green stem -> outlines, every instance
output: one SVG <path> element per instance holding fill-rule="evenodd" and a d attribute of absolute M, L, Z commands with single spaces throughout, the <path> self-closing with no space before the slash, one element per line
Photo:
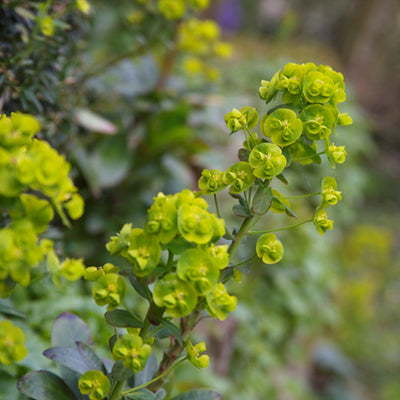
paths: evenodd
<path fill-rule="evenodd" d="M 268 233 L 272 233 L 289 229 L 294 228 L 313 221 L 313 219 L 309 219 L 295 224 L 290 225 L 285 227 L 277 228 L 271 230 L 257 231 L 248 231 L 247 233 L 251 235 L 255 235 Z"/>
<path fill-rule="evenodd" d="M 124 385 L 124 381 L 117 381 L 114 386 L 109 397 L 109 400 L 117 400 L 120 396 L 121 391 Z"/>
<path fill-rule="evenodd" d="M 216 211 L 218 218 L 222 219 L 219 208 L 217 197 L 216 193 L 214 193 L 214 196 L 213 194 L 216 210 Z"/>
<path fill-rule="evenodd" d="M 248 217 L 243 220 L 243 221 L 241 226 L 236 236 L 233 240 L 228 250 L 228 254 L 229 253 L 231 257 L 235 254 L 241 242 L 244 238 L 248 232 L 248 230 L 253 220 L 253 217 Z"/>
<path fill-rule="evenodd" d="M 232 268 L 236 268 L 240 266 L 241 265 L 248 263 L 255 259 L 258 256 L 256 255 L 255 255 L 250 258 L 244 261 L 239 263 L 232 266 Z"/>
<path fill-rule="evenodd" d="M 161 379 L 168 374 L 179 365 L 184 361 L 186 360 L 186 357 L 177 362 L 168 369 L 148 382 L 145 383 L 134 388 L 121 393 L 122 396 L 132 393 L 142 388 L 144 388 L 155 382 L 160 379 Z M 110 400 L 112 400 L 111 397 Z"/>

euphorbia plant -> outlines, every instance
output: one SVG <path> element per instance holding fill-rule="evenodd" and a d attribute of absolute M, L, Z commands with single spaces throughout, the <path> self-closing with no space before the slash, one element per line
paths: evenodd
<path fill-rule="evenodd" d="M 86 268 L 85 278 L 93 282 L 93 297 L 98 305 L 107 305 L 106 321 L 114 327 L 114 335 L 110 338 L 109 345 L 114 361 L 101 361 L 88 346 L 83 352 L 79 336 L 70 347 L 70 354 L 65 357 L 63 347 L 53 347 L 45 352 L 46 356 L 78 373 L 73 376 L 69 374 L 67 384 L 71 390 L 71 398 L 79 398 L 79 392 L 93 399 L 155 399 L 170 398 L 163 388 L 165 379 L 172 370 L 186 360 L 199 368 L 207 367 L 209 362 L 204 342 L 192 343 L 191 334 L 199 320 L 207 316 L 224 321 L 236 307 L 238 299 L 229 293 L 226 285 L 232 278 L 240 283 L 240 269 L 247 261 L 233 262 L 238 256 L 240 245 L 246 236 L 257 236 L 257 241 L 252 259 L 258 257 L 266 264 L 277 264 L 284 255 L 284 246 L 275 233 L 312 222 L 320 235 L 333 228 L 333 221 L 328 219 L 327 209 L 342 199 L 334 177 L 325 177 L 319 188 L 310 193 L 287 197 L 272 187 L 276 179 L 290 186 L 284 172 L 294 164 L 320 164 L 325 155 L 332 167 L 344 161 L 345 149 L 334 145 L 330 139 L 337 126 L 351 123 L 350 117 L 338 111 L 337 104 L 345 100 L 343 76 L 326 66 L 310 63 L 299 65 L 290 62 L 269 81 L 263 81 L 258 93 L 267 104 L 276 99 L 277 103 L 260 118 L 256 108 L 247 107 L 227 113 L 225 120 L 232 134 L 241 131 L 245 134 L 243 146 L 238 152 L 239 160 L 225 171 L 213 169 L 203 171 L 198 181 L 199 191 L 184 190 L 176 194 L 158 194 L 148 212 L 146 225 L 140 228 L 128 223 L 105 245 L 111 256 L 122 257 L 126 262 L 107 263 L 103 266 Z M 313 215 L 288 226 L 256 230 L 257 226 L 268 212 L 281 213 L 297 218 L 289 203 L 290 199 L 307 198 L 320 195 L 320 200 Z M 242 219 L 240 226 L 229 231 L 219 211 L 217 193 L 227 189 L 238 203 L 233 208 L 234 213 Z M 127 283 L 147 301 L 147 311 L 141 315 L 125 303 Z M 37 372 L 28 374 L 20 380 L 19 387 L 22 392 L 36 399 L 43 399 L 34 388 Z M 204 390 L 177 395 L 174 399 L 195 399 L 200 392 L 203 399 L 216 399 L 220 396 L 214 391 Z M 208 204 L 201 195 L 213 195 L 217 214 L 208 211 Z M 44 377 L 42 371 L 40 376 L 50 386 L 60 378 Z M 154 352 L 160 345 L 163 350 L 161 360 L 157 361 Z M 65 315 L 64 320 L 82 326 L 82 322 Z M 259 122 L 261 137 L 254 130 Z"/>

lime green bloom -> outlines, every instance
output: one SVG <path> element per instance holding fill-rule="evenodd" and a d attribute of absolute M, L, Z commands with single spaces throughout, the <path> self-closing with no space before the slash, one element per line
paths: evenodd
<path fill-rule="evenodd" d="M 201 355 L 202 352 L 203 354 L 206 350 L 206 346 L 204 342 L 203 341 L 193 346 L 193 345 L 189 339 L 187 342 L 186 351 L 188 360 L 195 366 L 200 369 L 208 367 L 209 363 L 209 356 L 207 355 Z"/>
<path fill-rule="evenodd" d="M 337 191 L 337 183 L 334 177 L 324 177 L 322 181 L 321 188 L 321 206 L 325 208 L 331 205 L 335 205 L 338 201 L 342 199 L 341 192 Z"/>
<path fill-rule="evenodd" d="M 336 89 L 335 85 L 331 78 L 325 74 L 321 72 L 317 71 L 310 71 L 305 75 L 303 89 L 303 95 L 309 103 L 326 103 L 334 96 Z"/>
<path fill-rule="evenodd" d="M 328 217 L 327 213 L 323 208 L 319 207 L 318 207 L 315 213 L 313 218 L 313 222 L 319 234 L 322 235 L 327 231 L 332 229 L 334 221 L 333 220 L 329 220 Z"/>
<path fill-rule="evenodd" d="M 262 235 L 258 238 L 256 246 L 256 250 L 257 256 L 261 258 L 265 264 L 273 264 L 279 262 L 283 258 L 284 250 L 282 243 L 278 240 L 274 234 L 270 233 Z"/>
<path fill-rule="evenodd" d="M 71 196 L 71 197 L 64 205 L 64 206 L 67 211 L 69 216 L 74 220 L 78 219 L 79 218 L 83 215 L 84 209 L 84 203 L 83 199 L 79 194 L 75 193 Z"/>
<path fill-rule="evenodd" d="M 111 241 L 106 244 L 106 248 L 111 255 L 119 254 L 120 253 L 128 248 L 130 244 L 130 240 L 132 227 L 132 224 L 125 224 L 122 228 L 120 232 L 115 236 L 111 237 Z"/>
<path fill-rule="evenodd" d="M 136 372 L 143 370 L 149 357 L 151 353 L 151 346 L 147 344 L 143 344 L 142 338 L 135 334 L 126 334 L 118 338 L 114 346 L 112 351 L 113 355 L 116 360 L 123 360 L 123 365 L 127 368 L 131 369 Z"/>
<path fill-rule="evenodd" d="M 232 133 L 243 129 L 247 127 L 247 128 L 252 129 L 257 123 L 259 119 L 259 116 L 256 109 L 251 107 L 243 107 L 240 111 L 235 108 L 229 113 L 225 117 L 225 121 L 228 127 Z"/>
<path fill-rule="evenodd" d="M 286 159 L 281 150 L 277 145 L 269 143 L 263 143 L 253 148 L 250 154 L 249 159 L 249 163 L 252 168 L 254 168 L 253 174 L 258 178 L 263 179 L 271 179 L 276 176 L 280 174 L 286 166 Z"/>
<path fill-rule="evenodd" d="M 184 0 L 159 0 L 158 3 L 158 9 L 163 16 L 168 19 L 172 20 L 176 20 L 182 18 L 184 14 L 186 9 Z"/>
<path fill-rule="evenodd" d="M 209 0 L 189 0 L 189 2 L 193 8 L 194 8 L 197 10 L 203 10 L 207 8 L 208 8 L 209 4 Z"/>
<path fill-rule="evenodd" d="M 49 37 L 53 36 L 55 29 L 54 21 L 53 20 L 50 16 L 46 15 L 44 16 L 39 18 L 39 24 L 42 34 Z"/>
<path fill-rule="evenodd" d="M 308 106 L 301 112 L 299 117 L 303 122 L 304 132 L 309 139 L 314 140 L 319 140 L 327 137 L 330 135 L 332 127 L 334 123 L 334 118 L 332 114 L 328 108 L 320 104 L 314 104 L 309 106 Z"/>
<path fill-rule="evenodd" d="M 204 295 L 210 291 L 217 283 L 219 276 L 219 270 L 214 261 L 206 250 L 200 249 L 189 249 L 184 251 L 178 259 L 177 268 L 177 274 L 179 278 L 191 284 L 196 291 L 198 295 Z"/>
<path fill-rule="evenodd" d="M 223 180 L 224 172 L 220 170 L 216 169 L 208 170 L 206 169 L 202 171 L 202 174 L 198 181 L 198 186 L 202 193 L 209 195 L 214 194 L 224 189 L 226 185 Z"/>
<path fill-rule="evenodd" d="M 321 65 L 318 66 L 318 71 L 319 71 L 323 73 L 328 77 L 331 79 L 334 84 L 334 93 L 332 97 L 332 101 L 334 104 L 339 103 L 345 101 L 346 98 L 345 87 L 344 79 L 342 74 L 335 71 L 329 66 Z"/>
<path fill-rule="evenodd" d="M 297 64 L 293 63 L 289 63 L 285 65 L 285 66 L 279 77 L 279 81 L 276 85 L 277 89 L 283 90 L 282 99 L 285 103 L 298 103 L 301 97 L 302 92 L 302 88 L 304 76 L 304 65 Z"/>
<path fill-rule="evenodd" d="M 347 153 L 345 149 L 345 146 L 335 146 L 333 142 L 332 143 L 328 148 L 328 151 L 332 157 L 335 163 L 341 164 L 344 163 Z"/>
<path fill-rule="evenodd" d="M 223 182 L 227 185 L 231 185 L 229 189 L 230 193 L 239 193 L 243 192 L 252 186 L 255 180 L 255 176 L 253 174 L 253 169 L 249 163 L 244 161 L 239 161 L 239 162 L 229 167 L 225 173 L 223 177 Z"/>
<path fill-rule="evenodd" d="M 101 306 L 108 304 L 108 309 L 112 309 L 118 307 L 123 299 L 125 295 L 126 291 L 126 285 L 125 281 L 122 276 L 114 273 L 109 273 L 101 277 L 94 283 L 92 291 L 93 297 L 96 303 Z"/>
<path fill-rule="evenodd" d="M 267 113 L 260 124 L 261 131 L 265 137 L 270 137 L 273 143 L 281 147 L 287 146 L 297 141 L 302 134 L 303 124 L 294 111 L 287 108 L 280 108 L 268 115 Z"/>
<path fill-rule="evenodd" d="M 207 303 L 206 308 L 208 312 L 212 318 L 216 318 L 222 321 L 226 319 L 229 313 L 236 309 L 237 302 L 237 298 L 228 294 L 225 287 L 222 283 L 218 283 L 211 292 L 207 293 L 206 299 Z"/>
<path fill-rule="evenodd" d="M 10 321 L 6 320 L 2 320 L 0 323 L 0 364 L 9 364 L 20 361 L 27 356 L 27 350 L 25 346 L 25 338 L 22 330 L 18 327 L 13 325 Z"/>
<path fill-rule="evenodd" d="M 89 14 L 90 12 L 90 7 L 91 9 L 90 3 L 86 0 L 75 0 L 75 3 L 78 9 L 85 14 Z"/>
<path fill-rule="evenodd" d="M 157 266 L 161 257 L 161 247 L 156 236 L 152 235 L 141 229 L 136 228 L 131 230 L 130 237 L 130 243 L 127 249 L 122 251 L 121 255 L 125 257 L 133 266 L 134 273 L 139 277 L 143 277 L 149 275 Z"/>
<path fill-rule="evenodd" d="M 211 245 L 211 246 L 207 248 L 208 253 L 210 254 L 215 264 L 218 268 L 220 270 L 221 270 L 228 266 L 229 262 L 229 260 L 228 245 L 222 245 L 214 246 L 216 245 Z"/>
<path fill-rule="evenodd" d="M 215 217 L 206 210 L 196 206 L 191 206 L 183 205 L 179 208 L 178 215 L 178 230 L 184 239 L 190 242 L 198 244 L 205 244 L 211 241 L 214 235 L 216 226 L 215 225 Z"/>
<path fill-rule="evenodd" d="M 300 140 L 287 147 L 288 148 L 292 162 L 298 162 L 302 165 L 307 165 L 313 163 L 313 162 L 320 163 L 321 159 L 317 153 L 318 149 L 317 143 L 314 141 L 311 142 L 311 144 L 307 144 Z"/>
<path fill-rule="evenodd" d="M 198 196 L 202 193 L 200 192 L 192 192 L 191 190 L 185 189 L 180 192 L 172 196 L 173 201 L 175 201 L 175 205 L 177 210 L 179 210 L 182 205 L 191 206 L 195 206 L 201 208 L 205 210 L 208 208 L 208 204 L 206 200 Z"/>
<path fill-rule="evenodd" d="M 48 201 L 44 199 L 40 199 L 33 195 L 29 194 L 20 194 L 20 199 L 23 210 L 23 214 L 25 214 L 26 218 L 29 219 L 37 233 L 43 233 L 47 228 L 50 222 L 54 218 L 54 213 L 53 209 Z M 14 218 L 16 216 L 12 215 Z"/>
<path fill-rule="evenodd" d="M 261 85 L 259 89 L 259 95 L 261 99 L 265 100 L 266 104 L 267 104 L 275 98 L 278 92 L 278 86 L 277 88 L 278 83 L 279 83 L 281 70 L 279 70 L 279 71 L 275 73 L 271 80 L 271 81 L 262 80 Z"/>
<path fill-rule="evenodd" d="M 173 317 L 183 317 L 187 315 L 192 311 L 193 311 L 197 303 L 197 292 L 192 286 L 192 285 L 182 280 L 175 273 L 170 273 L 161 278 L 156 284 L 153 291 L 153 298 L 156 305 L 160 307 L 165 307 L 168 314 Z"/>
<path fill-rule="evenodd" d="M 116 273 L 115 274 L 119 272 L 120 268 L 110 263 L 106 263 L 101 267 L 97 267 L 93 266 L 86 268 L 83 275 L 85 280 L 92 281 L 97 281 L 98 279 L 106 274 L 112 273 Z"/>
<path fill-rule="evenodd" d="M 85 271 L 85 266 L 83 262 L 83 259 L 74 259 L 66 258 L 66 260 L 61 264 L 61 268 L 60 272 L 66 279 L 70 281 L 74 281 L 79 279 L 84 275 Z"/>
<path fill-rule="evenodd" d="M 159 194 L 154 203 L 148 211 L 148 215 L 146 227 L 146 231 L 151 234 L 156 236 L 161 243 L 165 244 L 171 241 L 178 233 L 177 218 L 176 199 L 170 196 L 166 196 L 160 193 Z"/>
<path fill-rule="evenodd" d="M 78 382 L 78 387 L 81 394 L 88 395 L 90 400 L 100 400 L 106 397 L 110 389 L 110 382 L 108 378 L 101 371 L 95 370 L 91 370 L 84 373 L 80 378 Z"/>
<path fill-rule="evenodd" d="M 34 117 L 28 114 L 18 113 L 11 113 L 10 118 L 3 114 L 0 117 L 0 147 L 10 148 L 21 147 L 30 144 L 32 138 L 40 129 L 40 124 Z"/>

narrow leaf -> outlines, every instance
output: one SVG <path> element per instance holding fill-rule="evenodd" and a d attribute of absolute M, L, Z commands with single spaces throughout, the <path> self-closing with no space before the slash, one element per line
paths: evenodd
<path fill-rule="evenodd" d="M 140 296 L 144 297 L 147 300 L 151 302 L 152 300 L 152 296 L 150 291 L 147 286 L 143 285 L 138 281 L 136 276 L 132 273 L 128 273 L 128 278 L 132 286 Z"/>
<path fill-rule="evenodd" d="M 143 388 L 127 396 L 128 399 L 137 400 L 157 400 L 157 399 L 156 395 L 147 389 Z"/>
<path fill-rule="evenodd" d="M 118 327 L 122 327 L 143 328 L 144 324 L 140 317 L 135 314 L 129 312 L 125 310 L 115 309 L 116 310 L 107 311 L 105 314 L 105 318 L 108 323 L 113 326 Z"/>
<path fill-rule="evenodd" d="M 167 319 L 163 319 L 162 321 L 162 325 L 165 326 L 176 339 L 181 347 L 183 346 L 183 340 L 182 338 L 180 329 L 174 324 L 168 320 Z"/>
<path fill-rule="evenodd" d="M 86 360 L 87 364 L 90 366 L 90 370 L 101 370 L 99 371 L 105 372 L 105 368 L 100 358 L 91 347 L 90 347 L 86 344 L 81 342 L 77 342 L 76 344 L 78 351 L 82 357 Z"/>
<path fill-rule="evenodd" d="M 66 384 L 56 375 L 47 371 L 41 370 L 39 371 L 29 372 L 20 379 L 17 384 L 18 390 L 25 395 L 35 400 L 75 400 L 75 397 Z"/>

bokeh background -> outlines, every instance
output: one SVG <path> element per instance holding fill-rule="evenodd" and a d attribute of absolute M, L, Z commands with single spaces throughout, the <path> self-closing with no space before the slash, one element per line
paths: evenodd
<path fill-rule="evenodd" d="M 344 196 L 334 215 L 335 229 L 321 238 L 307 225 L 284 235 L 286 254 L 284 261 L 271 267 L 255 263 L 244 270 L 243 283 L 230 288 L 239 298 L 238 308 L 224 324 L 205 320 L 196 335 L 207 342 L 213 365 L 202 373 L 188 368 L 178 370 L 172 383 L 177 391 L 200 386 L 217 388 L 226 399 L 273 400 L 394 400 L 400 398 L 400 264 L 399 260 L 400 184 L 400 2 L 394 0 L 214 0 L 200 18 L 217 20 L 223 40 L 231 43 L 233 51 L 229 58 L 200 60 L 213 68 L 204 77 L 181 65 L 173 47 L 174 28 L 150 19 L 144 25 L 135 1 L 121 0 L 117 2 L 93 0 L 89 17 L 74 13 L 59 18 L 57 14 L 69 1 L 53 2 L 57 32 L 47 40 L 29 41 L 35 30 L 15 7 L 35 10 L 35 2 L 4 1 L 0 6 L 1 108 L 6 113 L 18 110 L 39 116 L 44 135 L 73 165 L 74 179 L 86 201 L 86 213 L 68 232 L 56 225 L 49 235 L 60 242 L 59 251 L 66 255 L 84 258 L 86 265 L 100 265 L 108 260 L 104 244 L 128 220 L 141 227 L 152 199 L 158 192 L 172 193 L 187 187 L 194 189 L 202 168 L 226 168 L 235 157 L 240 140 L 230 136 L 223 117 L 234 107 L 253 106 L 264 107 L 257 94 L 261 79 L 269 80 L 286 62 L 328 64 L 345 75 L 347 98 L 344 111 L 352 116 L 354 124 L 341 130 L 337 141 L 347 145 L 348 161 L 333 172 Z M 7 398 L 17 398 L 14 379 L 30 369 L 52 367 L 40 353 L 48 344 L 52 322 L 61 311 L 72 311 L 88 321 L 100 349 L 111 334 L 85 283 L 66 284 L 59 290 L 43 279 L 25 289 L 17 288 L 11 299 L 1 301 L 13 305 L 30 318 L 19 322 L 27 334 L 30 355 L 18 366 L 0 368 L 0 384 Z M 332 173 L 328 165 L 307 174 L 312 182 Z M 225 198 L 222 214 L 229 214 L 231 203 Z"/>

